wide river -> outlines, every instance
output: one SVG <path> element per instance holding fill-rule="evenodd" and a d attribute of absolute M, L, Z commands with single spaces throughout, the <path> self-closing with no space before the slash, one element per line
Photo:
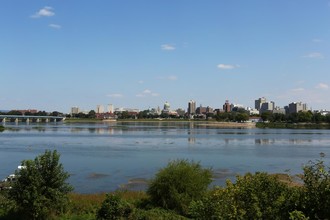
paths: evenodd
<path fill-rule="evenodd" d="M 121 188 L 126 188 L 135 190 L 146 189 L 145 180 L 152 178 L 159 169 L 167 165 L 169 161 L 176 159 L 186 159 L 200 162 L 202 166 L 212 168 L 214 173 L 214 184 L 223 185 L 227 178 L 234 180 L 236 175 L 248 172 L 264 171 L 271 173 L 284 173 L 295 174 L 302 173 L 302 166 L 310 160 L 320 159 L 320 153 L 326 154 L 324 159 L 329 165 L 330 147 L 330 130 L 282 129 L 231 129 L 211 127 L 198 123 L 151 122 L 145 123 L 115 122 L 111 123 L 69 123 L 28 124 L 22 123 L 16 124 L 6 123 L 8 129 L 0 134 L 0 180 L 15 170 L 22 160 L 33 159 L 47 149 L 56 150 L 61 154 L 61 162 L 66 170 L 71 174 L 69 181 L 74 187 L 76 192 L 85 193 L 107 192 Z"/>

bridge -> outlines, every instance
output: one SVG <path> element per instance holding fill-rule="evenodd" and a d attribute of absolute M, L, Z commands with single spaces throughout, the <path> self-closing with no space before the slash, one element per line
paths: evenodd
<path fill-rule="evenodd" d="M 28 122 L 26 123 L 33 122 L 53 122 L 64 121 L 65 119 L 65 117 L 57 116 L 42 116 L 18 115 L 0 115 L 0 121 L 3 123 L 7 122 L 5 121 L 16 122 Z"/>

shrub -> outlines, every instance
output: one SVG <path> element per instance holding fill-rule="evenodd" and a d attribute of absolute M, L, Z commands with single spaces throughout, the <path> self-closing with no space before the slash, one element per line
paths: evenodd
<path fill-rule="evenodd" d="M 216 188 L 201 200 L 192 202 L 190 206 L 190 212 L 191 216 L 197 219 L 289 219 L 289 211 L 296 209 L 294 202 L 299 199 L 299 194 L 294 190 L 297 188 L 292 188 L 285 184 L 280 182 L 276 178 L 265 173 L 261 173 L 251 174 L 249 173 L 242 177 L 237 177 L 236 183 L 229 182 L 228 180 L 225 188 Z"/>
<path fill-rule="evenodd" d="M 154 208 L 152 209 L 147 210 L 139 209 L 134 209 L 133 213 L 132 214 L 129 218 L 129 219 L 134 220 L 176 220 L 184 220 L 188 219 L 183 216 L 179 215 L 173 211 L 169 210 L 165 210 L 160 208 Z"/>
<path fill-rule="evenodd" d="M 303 180 L 304 180 L 305 210 L 305 214 L 312 219 L 330 219 L 330 174 L 329 167 L 326 167 L 323 160 L 317 160 L 316 162 L 310 161 L 308 165 L 303 168 L 304 172 Z"/>
<path fill-rule="evenodd" d="M 36 157 L 35 160 L 27 160 L 22 162 L 23 169 L 16 171 L 17 179 L 9 193 L 11 198 L 15 201 L 22 216 L 26 219 L 44 219 L 49 218 L 50 215 L 58 213 L 64 209 L 68 201 L 67 194 L 73 188 L 65 181 L 70 177 L 68 173 L 64 171 L 63 166 L 59 162 L 60 157 L 56 150 L 52 152 L 46 150 L 44 154 Z"/>
<path fill-rule="evenodd" d="M 168 209 L 174 210 L 181 214 L 187 214 L 189 205 L 191 201 L 196 200 L 203 196 L 212 180 L 211 179 L 212 175 L 210 169 L 203 169 L 199 163 L 191 162 L 186 161 L 188 160 L 176 160 L 170 162 L 166 167 L 162 169 L 157 173 L 155 178 L 151 181 L 147 190 L 147 193 L 150 197 L 152 204 Z"/>
<path fill-rule="evenodd" d="M 98 211 L 97 215 L 97 219 L 104 220 L 113 220 L 120 219 L 123 217 L 128 218 L 131 212 L 132 212 L 132 208 L 129 203 L 121 199 L 118 195 L 112 194 L 107 194 L 105 199 L 102 203 L 101 207 Z"/>

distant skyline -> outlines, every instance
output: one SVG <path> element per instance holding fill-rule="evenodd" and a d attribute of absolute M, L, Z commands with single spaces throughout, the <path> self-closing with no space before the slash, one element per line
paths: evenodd
<path fill-rule="evenodd" d="M 281 107 L 293 102 L 307 103 L 309 108 L 330 110 L 330 0 L 248 0 L 213 0 L 201 1 L 182 0 L 176 1 L 144 0 L 134 1 L 100 0 L 96 1 L 80 0 L 61 1 L 57 0 L 36 0 L 32 1 L 10 0 L 1 0 L 0 5 L 0 24 L 1 30 L 0 53 L 0 109 L 34 109 L 50 111 L 70 112 L 72 105 L 87 110 L 96 108 L 99 104 L 106 105 L 111 103 L 116 107 L 121 107 L 145 109 L 161 106 L 168 101 L 173 109 L 182 108 L 187 109 L 189 100 L 193 99 L 199 105 L 221 108 L 226 100 L 249 107 L 254 107 L 254 100 L 263 97 Z"/>

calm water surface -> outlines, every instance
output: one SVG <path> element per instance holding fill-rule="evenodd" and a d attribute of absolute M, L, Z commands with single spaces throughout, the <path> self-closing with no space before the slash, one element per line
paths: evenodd
<path fill-rule="evenodd" d="M 326 154 L 325 160 L 329 163 L 330 149 L 330 130 L 252 129 L 236 129 L 210 128 L 204 125 L 196 123 L 171 123 L 167 122 L 141 123 L 124 123 L 117 122 L 113 123 L 55 124 L 51 123 L 45 124 L 6 124 L 7 130 L 0 134 L 0 179 L 13 172 L 23 159 L 33 159 L 47 149 L 56 149 L 61 155 L 61 160 L 66 171 L 71 174 L 70 181 L 75 188 L 76 192 L 86 193 L 110 191 L 123 187 L 134 189 L 141 189 L 145 188 L 144 180 L 152 178 L 155 173 L 172 159 L 186 159 L 198 161 L 205 167 L 212 167 L 215 174 L 214 184 L 223 184 L 226 178 L 235 179 L 235 175 L 258 171 L 264 171 L 273 173 L 277 172 L 295 174 L 302 172 L 302 166 L 310 160 L 318 159 L 321 152 Z"/>

